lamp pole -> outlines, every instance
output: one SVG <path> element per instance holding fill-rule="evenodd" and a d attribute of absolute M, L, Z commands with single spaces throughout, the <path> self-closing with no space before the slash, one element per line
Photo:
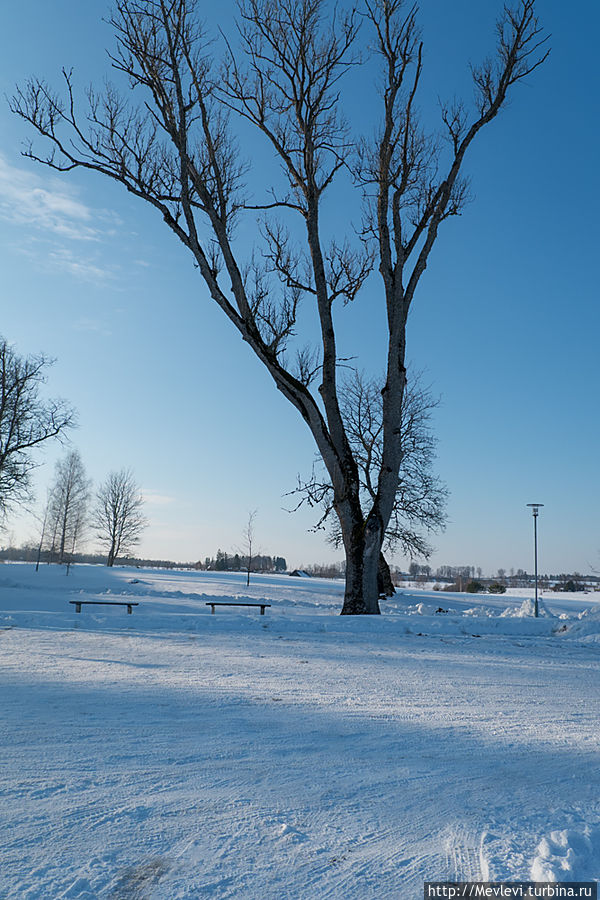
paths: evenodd
<path fill-rule="evenodd" d="M 535 571 L 535 599 L 534 616 L 538 617 L 539 613 L 538 600 L 538 562 L 537 539 L 537 520 L 539 509 L 544 506 L 544 504 L 538 503 L 530 503 L 526 505 L 532 509 L 534 525 L 534 549 Z"/>

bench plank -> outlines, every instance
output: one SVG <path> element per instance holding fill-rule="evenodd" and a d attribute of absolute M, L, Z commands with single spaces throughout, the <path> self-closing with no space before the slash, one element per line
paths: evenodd
<path fill-rule="evenodd" d="M 72 600 L 68 602 L 76 606 L 75 613 L 81 613 L 81 605 L 110 605 L 127 606 L 127 613 L 132 615 L 132 607 L 139 605 L 139 602 L 131 601 L 132 602 L 122 601 L 86 601 Z"/>
<path fill-rule="evenodd" d="M 211 606 L 211 614 L 215 614 L 215 606 L 227 606 L 250 607 L 260 607 L 260 614 L 264 615 L 265 608 L 271 607 L 271 603 L 249 602 L 210 601 L 204 605 Z"/>

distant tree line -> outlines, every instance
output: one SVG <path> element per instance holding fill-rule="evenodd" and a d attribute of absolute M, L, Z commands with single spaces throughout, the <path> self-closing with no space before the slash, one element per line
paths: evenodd
<path fill-rule="evenodd" d="M 498 568 L 496 576 L 484 577 L 481 567 L 443 565 L 434 570 L 431 566 L 411 563 L 408 574 L 396 573 L 395 577 L 399 581 L 410 579 L 422 582 L 434 579 L 437 583 L 434 588 L 478 593 L 484 591 L 495 593 L 503 593 L 507 588 L 530 587 L 535 577 L 521 568 L 516 570 L 512 569 L 508 574 L 504 568 Z M 583 575 L 578 572 L 555 574 L 542 574 L 538 576 L 538 582 L 541 588 L 546 590 L 550 589 L 558 591 L 575 591 L 584 590 L 586 585 L 600 583 L 599 574 Z"/>
<path fill-rule="evenodd" d="M 230 554 L 219 549 L 215 558 L 206 557 L 203 562 L 198 562 L 195 567 L 201 570 L 247 572 L 249 565 L 252 572 L 283 572 L 287 570 L 287 563 L 285 557 L 258 554 L 250 556 L 238 553 Z"/>
<path fill-rule="evenodd" d="M 170 560 L 145 558 L 123 555 L 114 565 L 142 568 L 189 569 L 199 568 L 195 562 L 179 562 Z M 17 546 L 9 546 L 0 548 L 0 562 L 36 562 L 38 554 L 38 546 L 30 542 Z M 107 554 L 79 552 L 71 555 L 71 564 L 107 565 Z M 49 551 L 44 550 L 41 555 L 41 564 L 53 561 Z"/>
<path fill-rule="evenodd" d="M 300 570 L 313 577 L 330 578 L 343 578 L 345 575 L 345 561 L 334 563 L 326 563 L 303 565 Z"/>

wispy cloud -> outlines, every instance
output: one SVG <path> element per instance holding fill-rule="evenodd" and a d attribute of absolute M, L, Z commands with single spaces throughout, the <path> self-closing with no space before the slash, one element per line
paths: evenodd
<path fill-rule="evenodd" d="M 35 267 L 50 272 L 64 272 L 81 280 L 103 285 L 110 279 L 114 279 L 118 272 L 118 266 L 112 263 L 105 264 L 97 252 L 94 257 L 82 252 L 82 245 L 78 245 L 76 252 L 69 247 L 61 246 L 55 241 L 49 241 L 30 234 L 8 242 L 7 246 L 17 255 L 23 256 L 32 262 Z"/>
<path fill-rule="evenodd" d="M 0 153 L 0 219 L 19 227 L 18 241 L 14 242 L 15 251 L 35 258 L 36 263 L 51 271 L 65 272 L 78 279 L 98 284 L 114 277 L 116 269 L 113 262 L 104 263 L 101 243 L 114 237 L 121 222 L 117 215 L 107 210 L 93 208 L 85 204 L 70 185 L 44 171 L 43 176 L 35 169 L 20 168 L 11 164 Z"/>
<path fill-rule="evenodd" d="M 93 261 L 78 253 L 77 254 L 67 248 L 58 248 L 49 252 L 48 257 L 50 265 L 58 269 L 65 271 L 74 276 L 89 281 L 102 281 L 110 277 L 112 273 L 109 269 L 105 268 Z"/>
<path fill-rule="evenodd" d="M 72 240 L 94 241 L 100 239 L 101 232 L 95 223 L 94 212 L 79 199 L 75 191 L 66 184 L 56 178 L 42 178 L 36 171 L 18 168 L 9 164 L 4 157 L 0 155 L 0 214 L 2 218 L 17 224 L 26 225 Z"/>
<path fill-rule="evenodd" d="M 142 495 L 144 500 L 148 505 L 157 506 L 166 506 L 175 502 L 175 498 L 171 496 L 159 493 L 159 492 L 149 489 L 142 489 Z"/>

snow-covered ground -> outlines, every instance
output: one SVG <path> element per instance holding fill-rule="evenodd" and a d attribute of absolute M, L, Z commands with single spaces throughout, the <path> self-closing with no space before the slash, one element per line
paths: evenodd
<path fill-rule="evenodd" d="M 549 595 L 544 616 L 532 619 L 529 600 L 523 596 L 474 596 L 408 589 L 385 604 L 382 617 L 340 618 L 342 583 L 280 576 L 256 578 L 248 589 L 242 576 L 79 566 L 66 578 L 62 568 L 0 565 L 1 724 L 0 729 L 0 897 L 22 900 L 105 900 L 170 900 L 199 898 L 405 900 L 421 897 L 423 880 L 592 880 L 600 877 L 600 594 Z M 206 602 L 227 597 L 267 600 L 271 609 L 219 608 L 212 616 Z M 124 607 L 90 606 L 75 614 L 74 598 L 139 601 L 130 616 Z"/>

